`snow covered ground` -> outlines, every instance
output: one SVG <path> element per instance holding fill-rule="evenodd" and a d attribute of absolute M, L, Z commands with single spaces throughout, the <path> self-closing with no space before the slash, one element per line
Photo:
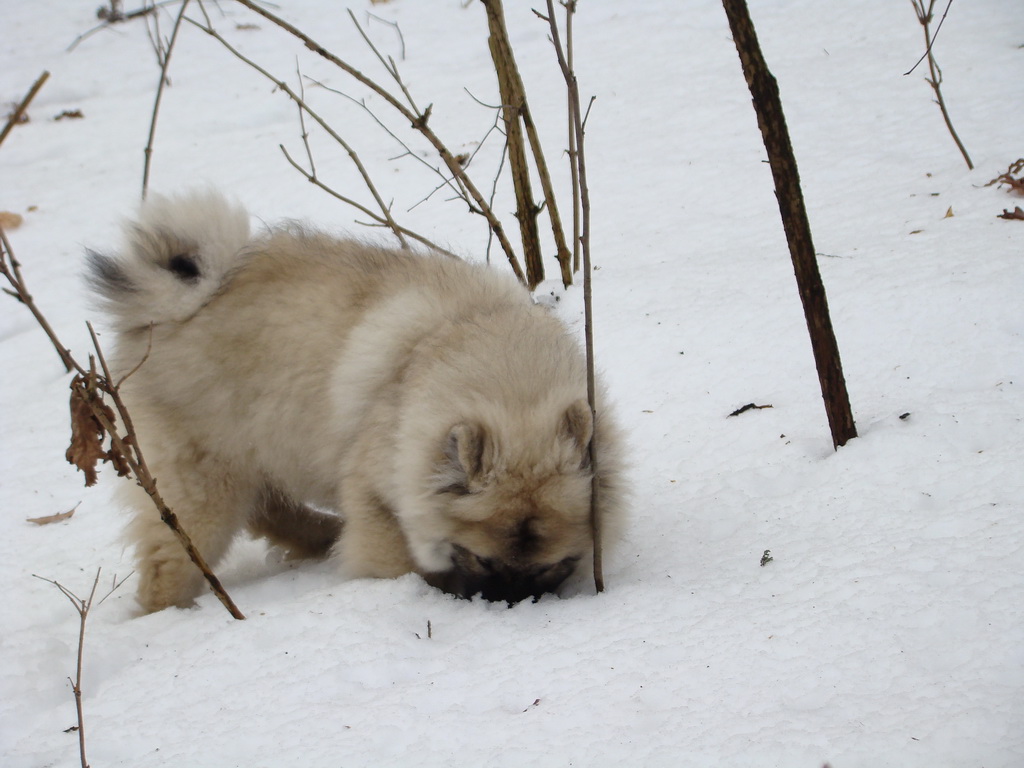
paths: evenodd
<path fill-rule="evenodd" d="M 919 70 L 903 76 L 924 50 L 909 2 L 755 1 L 751 12 L 786 108 L 860 437 L 833 453 L 761 139 L 721 6 L 715 2 L 585 0 L 576 21 L 577 63 L 584 93 L 598 96 L 588 122 L 598 359 L 631 441 L 633 501 L 626 537 L 607 558 L 607 591 L 506 607 L 451 599 L 410 576 L 393 582 L 341 582 L 328 564 L 283 564 L 256 542 L 242 542 L 218 571 L 248 620 L 234 622 L 210 594 L 195 608 L 139 617 L 131 580 L 93 610 L 86 633 L 84 699 L 89 760 L 99 766 L 562 766 L 1013 767 L 1024 763 L 1024 223 L 995 218 L 1022 200 L 986 183 L 1023 154 L 1024 20 L 1015 2 L 955 2 L 935 48 L 952 117 L 978 169 L 967 172 Z M 87 357 L 86 319 L 96 319 L 80 280 L 84 249 L 115 246 L 119 220 L 136 205 L 158 70 L 143 21 L 131 21 L 66 47 L 93 24 L 96 2 L 6 3 L 0 38 L 0 101 L 17 102 L 44 68 L 52 76 L 0 150 L 0 209 L 23 214 L 25 224 L 8 232 L 37 302 L 78 357 Z M 46 576 L 84 595 L 102 567 L 101 593 L 132 568 L 109 468 L 93 490 L 62 460 L 68 437 L 67 376 L 28 312 L 6 297 L 1 310 L 0 575 L 0 764 L 28 768 L 79 764 L 72 694 L 79 618 Z M 208 182 L 239 198 L 261 219 L 304 218 L 328 227 L 384 238 L 289 167 L 277 146 L 304 158 L 296 109 L 283 95 L 195 27 L 186 27 L 174 53 L 156 139 L 151 189 L 170 192 Z M 471 151 L 493 122 L 496 97 L 482 6 L 457 0 L 351 1 L 357 19 L 371 12 L 401 27 L 369 21 L 372 39 L 397 60 L 418 104 L 434 103 L 432 125 L 458 151 Z M 408 212 L 437 182 L 351 102 L 307 82 L 307 98 L 354 145 L 404 224 L 469 256 L 485 253 L 484 226 L 441 194 Z M 242 7 L 222 1 L 210 17 L 232 43 L 296 88 L 296 68 L 328 86 L 361 97 L 351 80 Z M 564 143 L 563 90 L 544 27 L 524 2 L 508 2 L 509 30 L 553 163 Z M 282 2 L 279 13 L 367 72 L 385 78 L 337 2 Z M 347 156 L 317 132 L 312 139 L 319 174 L 337 190 L 366 198 Z M 493 135 L 476 160 L 485 187 L 501 149 Z M 558 304 L 569 322 L 579 323 L 580 290 L 572 288 Z M 43 527 L 25 521 L 79 505 L 72 519 Z M 726 418 L 749 401 L 774 407 Z M 166 7 L 159 26 L 168 35 L 176 6 Z M 51 119 L 65 110 L 82 110 L 82 119 Z"/>

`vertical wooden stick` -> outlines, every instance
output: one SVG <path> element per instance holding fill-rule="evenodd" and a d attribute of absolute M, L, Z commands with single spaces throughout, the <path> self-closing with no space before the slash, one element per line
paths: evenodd
<path fill-rule="evenodd" d="M 163 55 L 159 82 L 155 99 L 148 137 L 147 145 L 144 150 L 144 166 L 141 197 L 144 201 L 147 195 L 153 146 L 159 109 L 165 84 L 170 59 L 185 12 L 190 0 L 183 0 L 166 50 Z"/>
<path fill-rule="evenodd" d="M 795 158 L 786 125 L 777 84 L 763 57 L 745 0 L 722 0 L 751 94 L 773 175 L 780 212 L 786 234 L 807 324 L 834 446 L 838 448 L 857 435 L 837 345 L 813 245 Z"/>
<path fill-rule="evenodd" d="M 0 132 L 0 143 L 2 143 L 12 129 L 19 121 L 30 103 L 38 92 L 48 79 L 50 75 L 48 71 L 44 71 L 30 89 L 28 93 L 11 114 L 3 128 Z"/>
<path fill-rule="evenodd" d="M 498 80 L 502 106 L 502 115 L 505 126 L 509 162 L 516 201 L 516 216 L 519 226 L 528 286 L 531 290 L 544 279 L 544 267 L 541 255 L 537 221 L 540 208 L 534 201 L 531 186 L 530 173 L 521 118 L 524 102 L 516 81 L 515 68 L 504 27 L 503 11 L 499 0 L 482 0 L 487 12 L 489 32 L 488 43 Z"/>
<path fill-rule="evenodd" d="M 928 61 L 930 78 L 925 78 L 935 93 L 936 100 L 945 123 L 954 141 L 962 155 L 969 169 L 973 170 L 974 166 L 965 147 L 953 126 L 941 90 L 942 74 L 932 52 L 935 37 L 938 33 L 938 29 L 932 34 L 930 26 L 933 16 L 935 0 L 930 0 L 927 10 L 924 6 L 924 0 L 910 0 L 913 6 L 918 19 L 923 28 L 926 46 L 926 56 Z M 944 21 L 953 0 L 949 0 L 942 18 Z"/>
<path fill-rule="evenodd" d="M 577 169 L 581 212 L 581 233 L 579 238 L 583 260 L 583 288 L 588 402 L 596 426 L 597 418 L 591 275 L 592 271 L 590 252 L 590 203 L 585 160 L 585 116 L 580 104 L 578 80 L 564 52 L 554 12 L 554 0 L 546 0 L 547 18 L 558 63 L 566 83 L 569 102 L 569 113 L 576 144 L 573 159 Z M 598 593 L 604 592 L 602 538 L 602 523 L 599 512 L 600 467 L 592 439 L 589 449 L 592 473 L 590 515 L 593 543 L 593 569 L 595 588 Z M 570 23 L 576 7 L 575 0 L 568 0 L 564 5 Z M 572 26 L 567 24 L 567 35 Z M 572 45 L 567 38 L 567 49 Z"/>

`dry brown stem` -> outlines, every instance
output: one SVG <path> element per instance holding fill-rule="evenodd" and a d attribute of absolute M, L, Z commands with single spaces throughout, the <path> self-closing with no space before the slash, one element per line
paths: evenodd
<path fill-rule="evenodd" d="M 252 0 L 234 0 L 297 38 L 310 50 L 336 66 L 382 98 L 404 118 L 429 142 L 451 174 L 465 189 L 468 195 L 467 200 L 470 210 L 484 216 L 506 255 L 513 271 L 519 280 L 525 283 L 526 279 L 514 250 L 505 232 L 504 227 L 455 156 L 428 125 L 432 104 L 422 110 L 408 106 L 392 93 L 334 54 L 329 51 L 303 32 Z"/>
<path fill-rule="evenodd" d="M 183 0 L 174 24 L 173 31 L 165 49 L 161 50 L 158 39 L 157 44 L 158 57 L 161 63 L 160 80 L 157 88 L 153 110 L 151 118 L 147 144 L 144 151 L 144 165 L 141 196 L 144 201 L 147 194 L 154 140 L 159 110 L 164 88 L 167 83 L 167 73 L 171 56 L 184 15 L 190 0 Z"/>
<path fill-rule="evenodd" d="M 87 486 L 94 477 L 95 464 L 100 461 L 110 461 L 121 474 L 131 474 L 151 498 L 164 523 L 168 525 L 187 551 L 194 564 L 202 571 L 211 588 L 235 619 L 245 618 L 235 605 L 157 490 L 156 482 L 147 465 L 129 412 L 120 395 L 119 387 L 134 370 L 115 384 L 93 328 L 88 324 L 96 355 L 95 359 L 91 356 L 88 370 L 80 365 L 58 338 L 50 325 L 36 306 L 21 274 L 20 266 L 1 227 L 0 240 L 4 248 L 0 256 L 0 271 L 14 289 L 7 292 L 28 307 L 57 350 L 68 371 L 76 371 L 71 383 L 72 445 L 66 458 L 86 473 Z M 126 432 L 123 438 L 116 424 L 118 419 Z M 115 408 L 108 406 L 104 398 L 109 398 Z M 107 449 L 102 446 L 107 438 L 109 442 Z M 96 358 L 100 364 L 100 370 L 96 369 Z"/>
<path fill-rule="evenodd" d="M 409 248 L 406 238 L 412 239 L 449 256 L 455 255 L 422 236 L 398 224 L 393 217 L 390 206 L 386 203 L 373 182 L 368 171 L 353 147 L 324 120 L 304 99 L 303 79 L 300 72 L 300 93 L 296 93 L 289 85 L 275 76 L 232 46 L 208 23 L 204 25 L 190 18 L 185 19 L 215 39 L 233 55 L 269 80 L 296 104 L 299 110 L 303 141 L 310 167 L 308 171 L 292 158 L 282 144 L 280 147 L 287 161 L 311 183 L 339 200 L 353 207 L 372 219 L 370 226 L 385 226 L 391 229 L 403 248 Z M 380 210 L 379 214 L 354 200 L 337 192 L 320 180 L 316 173 L 303 115 L 308 115 L 337 143 L 344 149 L 357 169 Z"/>
<path fill-rule="evenodd" d="M 284 144 L 279 144 L 281 151 L 290 165 L 305 177 L 312 184 L 322 189 L 333 198 L 372 218 L 372 222 L 358 222 L 367 226 L 389 226 L 399 238 L 403 236 L 422 244 L 432 250 L 455 259 L 460 258 L 453 253 L 429 241 L 420 234 L 393 221 L 388 221 L 365 206 L 356 201 L 346 197 L 314 176 L 295 161 L 286 149 Z"/>
<path fill-rule="evenodd" d="M 577 161 L 578 153 L 576 138 L 575 115 L 574 101 L 567 88 L 568 146 L 570 165 L 571 182 L 573 197 L 573 271 L 579 271 L 580 265 L 581 211 L 579 176 L 579 170 Z M 570 12 L 566 14 L 566 41 L 565 56 L 567 68 L 570 72 L 574 71 L 573 28 L 574 13 Z"/>
<path fill-rule="evenodd" d="M 6 123 L 0 133 L 0 145 L 18 122 L 20 122 L 29 105 L 49 77 L 49 71 L 44 71 L 34 83 L 26 95 L 10 114 Z"/>
<path fill-rule="evenodd" d="M 341 194 L 304 169 L 300 164 L 293 159 L 283 145 L 278 145 L 287 161 L 311 183 L 338 200 L 356 209 L 371 219 L 373 222 L 359 222 L 367 226 L 376 227 L 389 226 L 400 238 L 404 236 L 421 243 L 432 250 L 452 258 L 459 258 L 456 254 L 436 244 L 419 234 L 396 223 L 393 219 L 389 221 L 355 200 Z"/>
<path fill-rule="evenodd" d="M 155 13 L 159 7 L 179 1 L 180 0 L 165 0 L 153 3 L 147 2 L 140 8 L 127 12 L 120 10 L 121 3 L 112 1 L 110 11 L 101 6 L 97 11 L 97 17 L 102 19 L 102 23 L 88 30 L 77 37 L 68 47 L 65 51 L 70 52 L 86 39 L 100 30 L 105 29 L 117 23 L 145 17 Z"/>
<path fill-rule="evenodd" d="M 934 37 L 931 31 L 931 23 L 936 0 L 928 0 L 927 8 L 924 0 L 910 0 L 919 22 L 922 26 L 926 44 L 926 51 L 925 56 L 928 60 L 930 75 L 926 80 L 935 92 L 936 100 L 946 125 L 969 169 L 974 169 L 973 164 L 963 144 L 953 126 L 941 90 L 942 74 L 933 54 Z M 939 28 L 944 20 L 953 1 L 949 0 L 940 22 Z M 904 74 L 910 74 L 913 69 Z"/>
<path fill-rule="evenodd" d="M 51 341 L 68 373 L 77 368 L 83 374 L 84 370 L 78 367 L 67 348 L 62 345 L 46 318 L 38 308 L 29 292 L 21 274 L 20 265 L 15 256 L 9 241 L 2 227 L 0 227 L 0 243 L 2 247 L 0 254 L 0 274 L 7 278 L 14 291 L 4 290 L 26 306 Z"/>
<path fill-rule="evenodd" d="M 77 714 L 77 727 L 81 764 L 82 768 L 89 768 L 86 756 L 86 747 L 85 724 L 82 697 L 82 680 L 86 621 L 94 601 L 102 569 L 97 569 L 95 578 L 87 598 L 82 598 L 57 581 L 33 574 L 37 578 L 53 585 L 67 598 L 79 615 L 79 629 L 75 679 L 68 678 L 71 683 Z M 118 581 L 115 575 L 112 587 L 96 604 L 100 604 L 126 581 L 128 576 Z"/>
<path fill-rule="evenodd" d="M 509 164 L 516 203 L 516 215 L 519 225 L 528 285 L 531 290 L 545 278 L 537 223 L 540 207 L 534 202 L 522 122 L 526 107 L 516 66 L 508 40 L 500 0 L 482 0 L 487 12 L 489 32 L 488 44 L 498 80 L 506 138 Z"/>
<path fill-rule="evenodd" d="M 997 176 L 983 186 L 989 186 L 996 185 L 1001 186 L 1005 184 L 1009 187 L 1009 191 L 1024 195 L 1024 158 L 1020 158 L 1009 165 L 1007 171 Z"/>
<path fill-rule="evenodd" d="M 834 447 L 838 448 L 857 435 L 827 301 L 817 262 L 797 167 L 783 111 L 777 83 L 765 62 L 745 0 L 722 0 L 753 102 L 772 172 L 782 221 L 785 231 L 807 325 Z"/>
<path fill-rule="evenodd" d="M 575 153 L 569 156 L 576 169 L 581 215 L 579 240 L 583 258 L 585 334 L 588 402 L 595 421 L 597 416 L 592 297 L 592 269 L 590 249 L 590 204 L 585 157 L 585 117 L 581 108 L 578 81 L 577 77 L 566 56 L 556 20 L 553 0 L 546 0 L 547 12 L 545 19 L 549 25 L 557 60 L 567 87 L 570 120 L 575 141 Z M 592 440 L 589 449 L 592 472 L 590 515 L 594 546 L 593 567 L 596 592 L 604 591 L 601 519 L 599 513 L 600 468 Z M 567 36 L 571 26 L 571 19 L 576 9 L 575 0 L 563 3 L 567 17 Z M 571 48 L 571 40 L 566 37 L 566 49 Z"/>
<path fill-rule="evenodd" d="M 572 284 L 572 257 L 567 245 L 550 175 L 520 73 L 517 67 L 505 24 L 501 0 L 482 0 L 487 12 L 490 36 L 489 44 L 498 79 L 505 114 L 510 160 L 518 205 L 517 216 L 520 220 L 529 275 L 531 253 L 536 253 L 539 277 L 531 283 L 531 287 L 543 278 L 543 266 L 540 260 L 541 247 L 535 220 L 541 209 L 532 203 L 526 154 L 519 126 L 520 121 L 527 137 L 544 194 L 544 206 L 547 210 L 556 247 L 556 257 L 559 262 L 563 286 Z M 524 226 L 524 218 L 533 222 Z M 536 242 L 527 249 L 528 241 Z"/>
<path fill-rule="evenodd" d="M 98 404 L 93 411 L 94 418 L 103 427 L 110 439 L 111 452 L 117 454 L 143 489 L 150 497 L 159 512 L 161 519 L 174 533 L 194 564 L 201 570 L 214 593 L 233 617 L 242 621 L 245 617 L 235 605 L 172 511 L 157 490 L 157 482 L 150 471 L 140 447 L 131 416 L 120 395 L 119 384 L 115 384 L 92 324 L 87 324 L 102 371 L 102 378 L 92 370 L 84 385 L 92 391 L 91 400 Z M 125 429 L 125 437 L 121 437 L 109 413 L 109 408 L 103 407 L 100 392 L 109 396 Z M 72 387 L 80 377 L 75 378 Z"/>
<path fill-rule="evenodd" d="M 456 199 L 460 199 L 466 202 L 472 207 L 472 201 L 467 191 L 458 178 L 447 175 L 438 167 L 433 165 L 412 148 L 381 119 L 367 104 L 365 100 L 356 98 L 348 93 L 331 87 L 312 78 L 306 78 L 321 88 L 344 98 L 360 108 L 405 151 L 389 159 L 394 160 L 407 157 L 419 163 L 438 176 L 442 181 L 430 193 L 409 208 L 410 211 L 429 199 L 441 189 L 447 188 L 452 191 Z M 479 146 L 469 158 L 464 155 L 455 156 L 461 166 L 467 169 Z M 488 205 L 493 209 L 493 195 L 488 201 Z M 487 135 L 494 129 L 493 125 Z"/>
<path fill-rule="evenodd" d="M 414 112 L 419 112 L 410 92 L 400 75 L 397 65 L 392 57 L 385 58 L 360 25 L 351 9 L 347 9 L 348 14 L 354 25 L 366 44 L 396 82 Z M 401 31 L 397 24 L 393 24 L 401 39 L 404 59 L 404 40 L 401 36 Z M 368 13 L 369 18 L 380 18 Z"/>

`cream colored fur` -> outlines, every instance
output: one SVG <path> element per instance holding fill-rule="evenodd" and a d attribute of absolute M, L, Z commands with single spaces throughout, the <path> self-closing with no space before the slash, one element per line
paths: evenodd
<path fill-rule="evenodd" d="M 601 482 L 600 513 L 610 542 L 621 510 L 618 435 L 600 406 L 596 426 L 586 403 L 585 367 L 577 342 L 508 275 L 439 255 L 396 251 L 332 237 L 293 225 L 250 238 L 247 214 L 211 193 L 148 202 L 137 221 L 127 227 L 127 248 L 114 258 L 92 254 L 92 278 L 118 330 L 116 367 L 122 374 L 142 364 L 122 387 L 158 487 L 204 556 L 214 564 L 244 526 L 302 554 L 320 554 L 332 540 L 343 573 L 351 577 L 392 577 L 415 571 L 455 592 L 469 592 L 478 581 L 450 575 L 483 567 L 500 600 L 509 579 L 543 591 L 570 570 L 585 575 L 591 554 L 587 449 L 593 432 Z M 148 610 L 189 603 L 202 588 L 198 570 L 137 488 L 131 534 L 137 546 L 140 603 Z M 344 523 L 316 511 L 312 507 L 337 511 Z"/>

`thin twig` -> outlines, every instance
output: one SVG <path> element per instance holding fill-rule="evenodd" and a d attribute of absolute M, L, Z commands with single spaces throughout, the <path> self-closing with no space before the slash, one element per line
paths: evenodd
<path fill-rule="evenodd" d="M 406 47 L 404 37 L 399 24 L 396 22 L 388 20 L 367 11 L 366 15 L 369 20 L 375 20 L 379 22 L 390 26 L 396 31 L 399 41 L 401 51 L 400 58 L 404 61 L 406 57 Z M 392 67 L 394 64 L 392 60 Z"/>
<path fill-rule="evenodd" d="M 130 414 L 118 391 L 119 385 L 138 368 L 131 371 L 115 385 L 92 324 L 87 324 L 103 372 L 102 376 L 97 373 L 93 364 L 87 371 L 73 358 L 68 348 L 63 345 L 46 319 L 36 306 L 21 274 L 20 265 L 1 226 L 0 241 L 4 247 L 0 257 L 0 270 L 14 289 L 14 296 L 29 309 L 51 341 L 69 372 L 74 370 L 77 374 L 72 380 L 72 403 L 84 402 L 96 423 L 100 424 L 110 440 L 112 448 L 108 457 L 115 457 L 124 461 L 135 478 L 154 502 L 163 520 L 173 531 L 196 566 L 200 568 L 214 592 L 236 620 L 244 618 L 210 569 L 156 489 L 156 483 L 143 456 Z M 102 398 L 105 394 L 111 398 L 126 432 L 125 438 L 121 437 Z"/>
<path fill-rule="evenodd" d="M 301 130 L 301 138 L 303 142 L 309 164 L 311 181 L 316 181 L 316 170 L 313 156 L 309 141 L 309 133 L 305 124 L 305 112 L 301 104 L 297 104 L 297 107 Z M 303 78 L 299 64 L 298 57 L 296 57 L 296 72 L 300 90 L 300 98 L 305 102 L 305 91 L 303 83 Z"/>
<path fill-rule="evenodd" d="M 346 9 L 353 23 L 367 45 L 382 64 L 387 72 L 391 75 L 401 90 L 413 111 L 418 113 L 419 111 L 406 85 L 400 75 L 394 60 L 390 58 L 386 60 L 372 41 L 360 25 L 351 9 Z M 404 59 L 404 39 L 402 43 L 403 51 L 402 55 Z"/>
<path fill-rule="evenodd" d="M 517 81 L 515 62 L 511 52 L 504 23 L 503 10 L 500 0 L 482 0 L 486 10 L 489 31 L 488 44 L 499 87 L 512 183 L 516 204 L 515 216 L 518 222 L 527 278 L 527 285 L 531 290 L 544 279 L 544 268 L 537 222 L 540 208 L 534 201 L 524 131 L 522 124 L 525 99 Z"/>
<path fill-rule="evenodd" d="M 101 30 L 111 27 L 113 24 L 146 16 L 155 12 L 160 7 L 180 0 L 164 0 L 164 2 L 155 3 L 151 5 L 146 5 L 136 10 L 125 13 L 115 14 L 111 14 L 106 17 L 101 24 L 95 26 L 78 36 L 67 48 L 65 52 L 71 52 L 82 42 L 89 37 Z"/>
<path fill-rule="evenodd" d="M 508 146 L 507 141 L 503 146 L 499 163 L 493 179 L 489 201 L 489 204 L 493 207 L 494 201 L 496 197 L 498 184 L 508 155 Z M 493 233 L 489 231 L 485 254 L 486 263 L 490 265 L 490 254 L 493 241 Z"/>
<path fill-rule="evenodd" d="M 409 248 L 404 235 L 407 231 L 396 223 L 391 214 L 390 209 L 381 196 L 357 153 L 343 138 L 286 83 L 276 77 L 232 46 L 214 29 L 210 25 L 205 26 L 190 18 L 185 19 L 218 41 L 231 53 L 270 81 L 297 104 L 299 108 L 312 118 L 346 151 L 362 177 L 364 182 L 380 209 L 383 219 L 395 234 L 403 248 Z M 312 183 L 316 183 L 315 173 L 305 174 Z M 289 156 L 293 167 L 300 168 Z"/>
<path fill-rule="evenodd" d="M 441 169 L 431 164 L 417 153 L 403 140 L 368 106 L 364 100 L 358 99 L 345 92 L 333 88 L 313 79 L 306 78 L 328 91 L 343 97 L 364 110 L 371 119 L 404 149 L 404 153 L 389 159 L 394 160 L 404 157 L 410 157 L 418 162 L 442 179 L 442 183 L 436 187 L 425 197 L 406 210 L 411 211 L 424 201 L 430 199 L 437 191 L 446 187 L 450 188 L 458 199 L 463 200 L 473 213 L 483 215 L 482 211 L 476 208 L 467 190 L 462 186 L 459 178 L 444 174 Z"/>
<path fill-rule="evenodd" d="M 948 0 L 939 23 L 935 29 L 925 51 L 910 69 L 904 73 L 904 76 L 910 75 L 931 53 L 933 47 L 951 6 L 953 0 Z M 912 5 L 917 9 L 917 0 L 911 0 Z M 929 18 L 929 22 L 933 3 L 933 1 L 928 10 Z M 920 21 L 920 14 L 918 14 L 919 18 Z"/>
<path fill-rule="evenodd" d="M 391 227 L 397 234 L 404 235 L 422 244 L 435 251 L 453 258 L 458 258 L 455 254 L 437 245 L 426 238 L 393 222 L 388 221 L 365 206 L 352 199 L 342 195 L 309 173 L 292 158 L 283 145 L 279 145 L 287 161 L 301 174 L 306 177 L 308 181 L 338 200 L 355 208 L 362 213 L 372 219 L 375 223 L 367 226 L 384 226 Z"/>
<path fill-rule="evenodd" d="M 164 45 L 165 41 L 160 32 L 160 13 L 155 13 L 150 16 L 146 16 L 145 25 L 147 36 L 150 41 L 151 47 L 156 57 L 157 68 L 163 68 L 165 51 Z"/>
<path fill-rule="evenodd" d="M 924 6 L 924 0 L 910 0 L 923 30 L 926 44 L 926 54 L 929 65 L 930 78 L 925 78 L 936 94 L 936 100 L 945 123 L 954 141 L 962 155 L 969 169 L 973 170 L 974 166 L 962 142 L 953 126 L 941 91 L 942 77 L 941 71 L 934 57 L 933 51 L 934 37 L 931 32 L 930 25 L 936 0 L 930 0 L 926 10 Z M 942 18 L 943 22 L 953 0 L 949 0 Z"/>
<path fill-rule="evenodd" d="M 722 0 L 762 135 L 773 177 L 780 215 L 785 232 L 810 339 L 821 391 L 834 446 L 837 450 L 857 435 L 839 351 L 829 311 L 826 292 L 821 278 L 795 156 L 787 127 L 778 86 L 766 63 L 745 0 Z"/>
<path fill-rule="evenodd" d="M 529 145 L 544 196 L 544 203 L 542 207 L 546 207 L 556 250 L 556 258 L 559 263 L 563 285 L 567 287 L 572 283 L 571 253 L 568 248 L 554 191 L 544 153 L 528 102 L 525 87 L 517 66 L 505 23 L 501 0 L 483 0 L 488 13 L 489 28 L 493 39 L 492 53 L 499 79 L 499 87 L 504 81 L 503 100 L 522 123 Z M 541 250 L 539 241 L 536 250 Z M 513 179 L 520 177 L 514 173 Z M 505 98 L 506 87 L 508 92 Z"/>
<path fill-rule="evenodd" d="M 55 332 L 45 317 L 36 305 L 26 286 L 20 270 L 20 265 L 15 256 L 9 241 L 1 225 L 0 228 L 0 244 L 2 244 L 2 253 L 0 253 L 0 271 L 7 279 L 13 288 L 15 298 L 26 306 L 32 314 L 53 345 L 65 367 L 67 372 L 75 370 L 82 374 L 86 373 L 72 358 L 69 350 L 59 340 Z"/>
<path fill-rule="evenodd" d="M 126 434 L 123 439 L 104 411 L 98 407 L 94 409 L 94 416 L 108 434 L 112 444 L 120 456 L 124 458 L 139 484 L 151 498 L 156 506 L 164 523 L 169 526 L 189 555 L 194 564 L 200 569 L 214 593 L 235 619 L 243 620 L 245 616 L 241 613 L 190 538 L 157 490 L 156 481 L 149 469 L 141 449 L 131 416 L 116 386 L 112 385 L 113 378 L 93 326 L 86 323 L 103 373 L 100 390 L 110 397 L 124 426 Z M 92 382 L 96 382 L 97 377 L 91 376 Z"/>
<path fill-rule="evenodd" d="M 130 370 L 116 383 L 114 388 L 119 390 L 126 380 L 135 374 L 149 358 L 152 350 L 153 332 L 154 326 L 152 322 L 148 325 L 148 331 L 147 348 L 144 354 L 137 364 Z"/>
<path fill-rule="evenodd" d="M 141 196 L 144 201 L 147 195 L 153 144 L 160 105 L 167 78 L 167 72 L 170 60 L 184 14 L 191 0 L 183 0 L 181 4 L 167 48 L 162 57 L 162 64 L 160 74 L 160 79 L 157 90 L 151 119 L 147 144 L 144 151 L 145 156 Z"/>
<path fill-rule="evenodd" d="M 597 417 L 593 327 L 592 288 L 592 270 L 590 248 L 590 203 L 585 160 L 585 138 L 584 121 L 580 104 L 578 81 L 564 54 L 556 18 L 553 0 L 546 0 L 548 20 L 558 63 L 566 83 L 570 102 L 570 112 L 573 117 L 573 127 L 576 138 L 576 154 L 575 159 L 578 169 L 581 215 L 581 227 L 580 242 L 582 253 L 584 280 L 583 286 L 588 403 L 595 422 Z M 592 468 L 591 497 L 590 515 L 594 548 L 593 555 L 593 565 L 595 588 L 600 594 L 604 589 L 602 541 L 602 521 L 599 513 L 600 467 L 592 439 L 589 448 L 589 456 Z M 569 0 L 564 3 L 568 17 L 574 14 L 576 5 L 574 0 Z"/>
<path fill-rule="evenodd" d="M 82 683 L 86 621 L 92 607 L 101 572 L 98 567 L 91 589 L 87 598 L 81 598 L 65 586 L 54 580 L 33 574 L 34 577 L 53 585 L 67 598 L 79 615 L 79 626 L 76 671 L 75 679 L 68 678 L 71 684 L 76 707 L 78 726 L 77 726 L 80 754 L 81 768 L 89 768 L 86 756 L 86 746 L 85 723 L 82 696 Z M 125 581 L 117 582 L 115 578 L 115 583 L 111 593 Z"/>
<path fill-rule="evenodd" d="M 26 95 L 10 115 L 0 134 L 0 145 L 16 124 L 18 124 L 31 102 L 50 76 L 49 71 L 44 71 L 34 83 Z"/>
<path fill-rule="evenodd" d="M 578 150 L 576 141 L 574 101 L 570 93 L 567 93 L 568 137 L 570 164 L 571 181 L 573 196 L 573 272 L 580 270 L 580 250 L 581 222 L 578 159 Z M 568 71 L 573 71 L 574 59 L 572 25 L 574 16 L 574 12 L 566 12 L 566 60 Z"/>
<path fill-rule="evenodd" d="M 406 119 L 414 129 L 420 132 L 433 147 L 454 177 L 459 179 L 498 239 L 518 280 L 525 283 L 526 279 L 514 250 L 506 235 L 502 224 L 453 154 L 428 125 L 432 104 L 421 111 L 410 109 L 389 91 L 329 51 L 303 32 L 252 0 L 234 0 L 304 42 L 306 47 L 341 69 L 369 89 L 380 96 Z"/>

